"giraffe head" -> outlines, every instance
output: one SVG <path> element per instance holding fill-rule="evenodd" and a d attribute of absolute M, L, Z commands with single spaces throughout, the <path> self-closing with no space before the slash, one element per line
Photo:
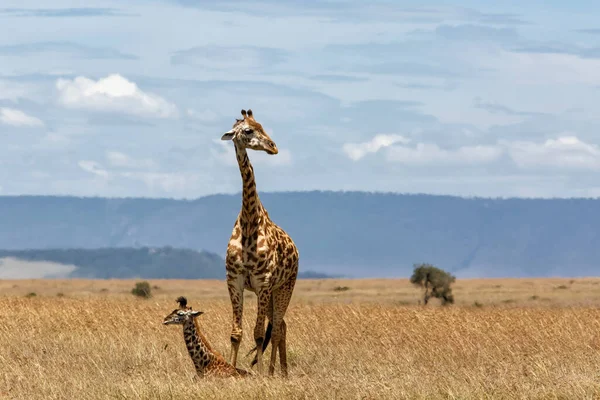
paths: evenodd
<path fill-rule="evenodd" d="M 170 325 L 172 324 L 183 325 L 188 322 L 193 322 L 194 319 L 204 313 L 201 311 L 194 311 L 191 307 L 187 307 L 187 299 L 182 296 L 177 299 L 180 307 L 174 310 L 165 317 L 163 321 L 163 325 Z"/>
<path fill-rule="evenodd" d="M 256 121 L 255 120 L 251 109 L 247 110 L 249 111 L 243 110 L 241 112 L 243 119 L 237 119 L 231 130 L 222 135 L 221 140 L 233 140 L 236 146 L 256 150 L 264 151 L 269 154 L 273 155 L 279 153 L 275 143 L 264 130 L 261 124 Z"/>

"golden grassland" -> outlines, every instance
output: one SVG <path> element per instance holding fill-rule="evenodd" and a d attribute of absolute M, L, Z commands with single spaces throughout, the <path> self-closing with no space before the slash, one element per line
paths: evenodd
<path fill-rule="evenodd" d="M 289 379 L 252 376 L 247 379 L 197 379 L 183 342 L 180 326 L 162 326 L 162 318 L 176 307 L 175 298 L 185 294 L 193 308 L 205 311 L 200 321 L 204 333 L 215 348 L 228 357 L 231 310 L 224 281 L 150 280 L 154 286 L 152 299 L 139 299 L 129 294 L 136 281 L 104 280 L 34 280 L 0 281 L 0 399 L 177 399 L 188 398 L 217 399 L 487 399 L 600 399 L 600 279 L 533 279 L 457 280 L 454 291 L 457 304 L 444 308 L 435 303 L 424 307 L 418 304 L 420 293 L 405 280 L 299 280 L 287 315 Z M 252 333 L 256 309 L 255 295 L 247 292 L 244 314 L 244 337 L 240 352 L 242 356 L 253 346 Z M 241 358 L 238 367 L 248 368 L 251 358 Z"/>

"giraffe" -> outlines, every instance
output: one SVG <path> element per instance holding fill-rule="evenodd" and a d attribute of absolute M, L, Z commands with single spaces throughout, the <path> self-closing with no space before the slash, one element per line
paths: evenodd
<path fill-rule="evenodd" d="M 236 366 L 239 347 L 242 339 L 243 291 L 247 289 L 257 294 L 257 316 L 254 330 L 255 348 L 248 353 L 257 352 L 251 366 L 257 363 L 258 374 L 263 374 L 262 354 L 272 340 L 272 348 L 269 366 L 269 375 L 273 375 L 278 350 L 282 376 L 287 376 L 286 334 L 287 330 L 284 317 L 292 295 L 298 272 L 299 254 L 295 244 L 288 234 L 271 220 L 257 193 L 254 171 L 249 159 L 246 149 L 261 150 L 273 155 L 278 153 L 277 146 L 254 118 L 252 110 L 241 110 L 243 119 L 237 119 L 231 130 L 222 135 L 221 139 L 233 141 L 243 185 L 241 210 L 234 225 L 227 249 L 226 260 L 227 284 L 233 312 L 230 361 L 232 365 Z M 265 332 L 265 317 L 269 322 Z"/>
<path fill-rule="evenodd" d="M 233 376 L 236 377 L 249 375 L 247 371 L 236 368 L 227 362 L 222 355 L 212 348 L 200 330 L 198 322 L 196 318 L 202 314 L 202 311 L 194 311 L 191 307 L 187 307 L 187 299 L 181 295 L 177 300 L 180 306 L 167 315 L 163 321 L 164 326 L 174 324 L 183 325 L 183 332 L 185 343 L 196 370 L 199 377 L 212 376 L 229 377 Z"/>

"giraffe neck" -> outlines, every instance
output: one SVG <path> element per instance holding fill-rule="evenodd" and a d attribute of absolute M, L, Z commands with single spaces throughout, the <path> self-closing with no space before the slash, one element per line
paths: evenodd
<path fill-rule="evenodd" d="M 260 221 L 261 217 L 264 213 L 264 209 L 260 200 L 257 192 L 254 171 L 245 148 L 236 146 L 236 155 L 243 183 L 242 200 L 242 207 L 240 215 L 240 221 L 243 235 L 248 236 L 255 233 Z"/>
<path fill-rule="evenodd" d="M 194 364 L 196 370 L 199 375 L 203 376 L 206 368 L 215 358 L 215 356 L 205 342 L 196 327 L 194 321 L 189 321 L 185 323 L 183 331 L 184 338 L 188 352 Z"/>

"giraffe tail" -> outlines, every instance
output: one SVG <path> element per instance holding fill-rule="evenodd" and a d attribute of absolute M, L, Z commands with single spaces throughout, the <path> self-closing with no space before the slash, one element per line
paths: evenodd
<path fill-rule="evenodd" d="M 272 324 L 269 320 L 265 335 L 265 338 L 262 345 L 262 351 L 264 352 L 266 349 L 270 341 L 272 332 Z M 252 362 L 251 363 L 251 367 L 253 367 L 258 361 L 258 354 L 256 354 Z M 256 351 L 257 351 L 257 347 L 256 346 L 245 356 L 247 356 Z"/>

